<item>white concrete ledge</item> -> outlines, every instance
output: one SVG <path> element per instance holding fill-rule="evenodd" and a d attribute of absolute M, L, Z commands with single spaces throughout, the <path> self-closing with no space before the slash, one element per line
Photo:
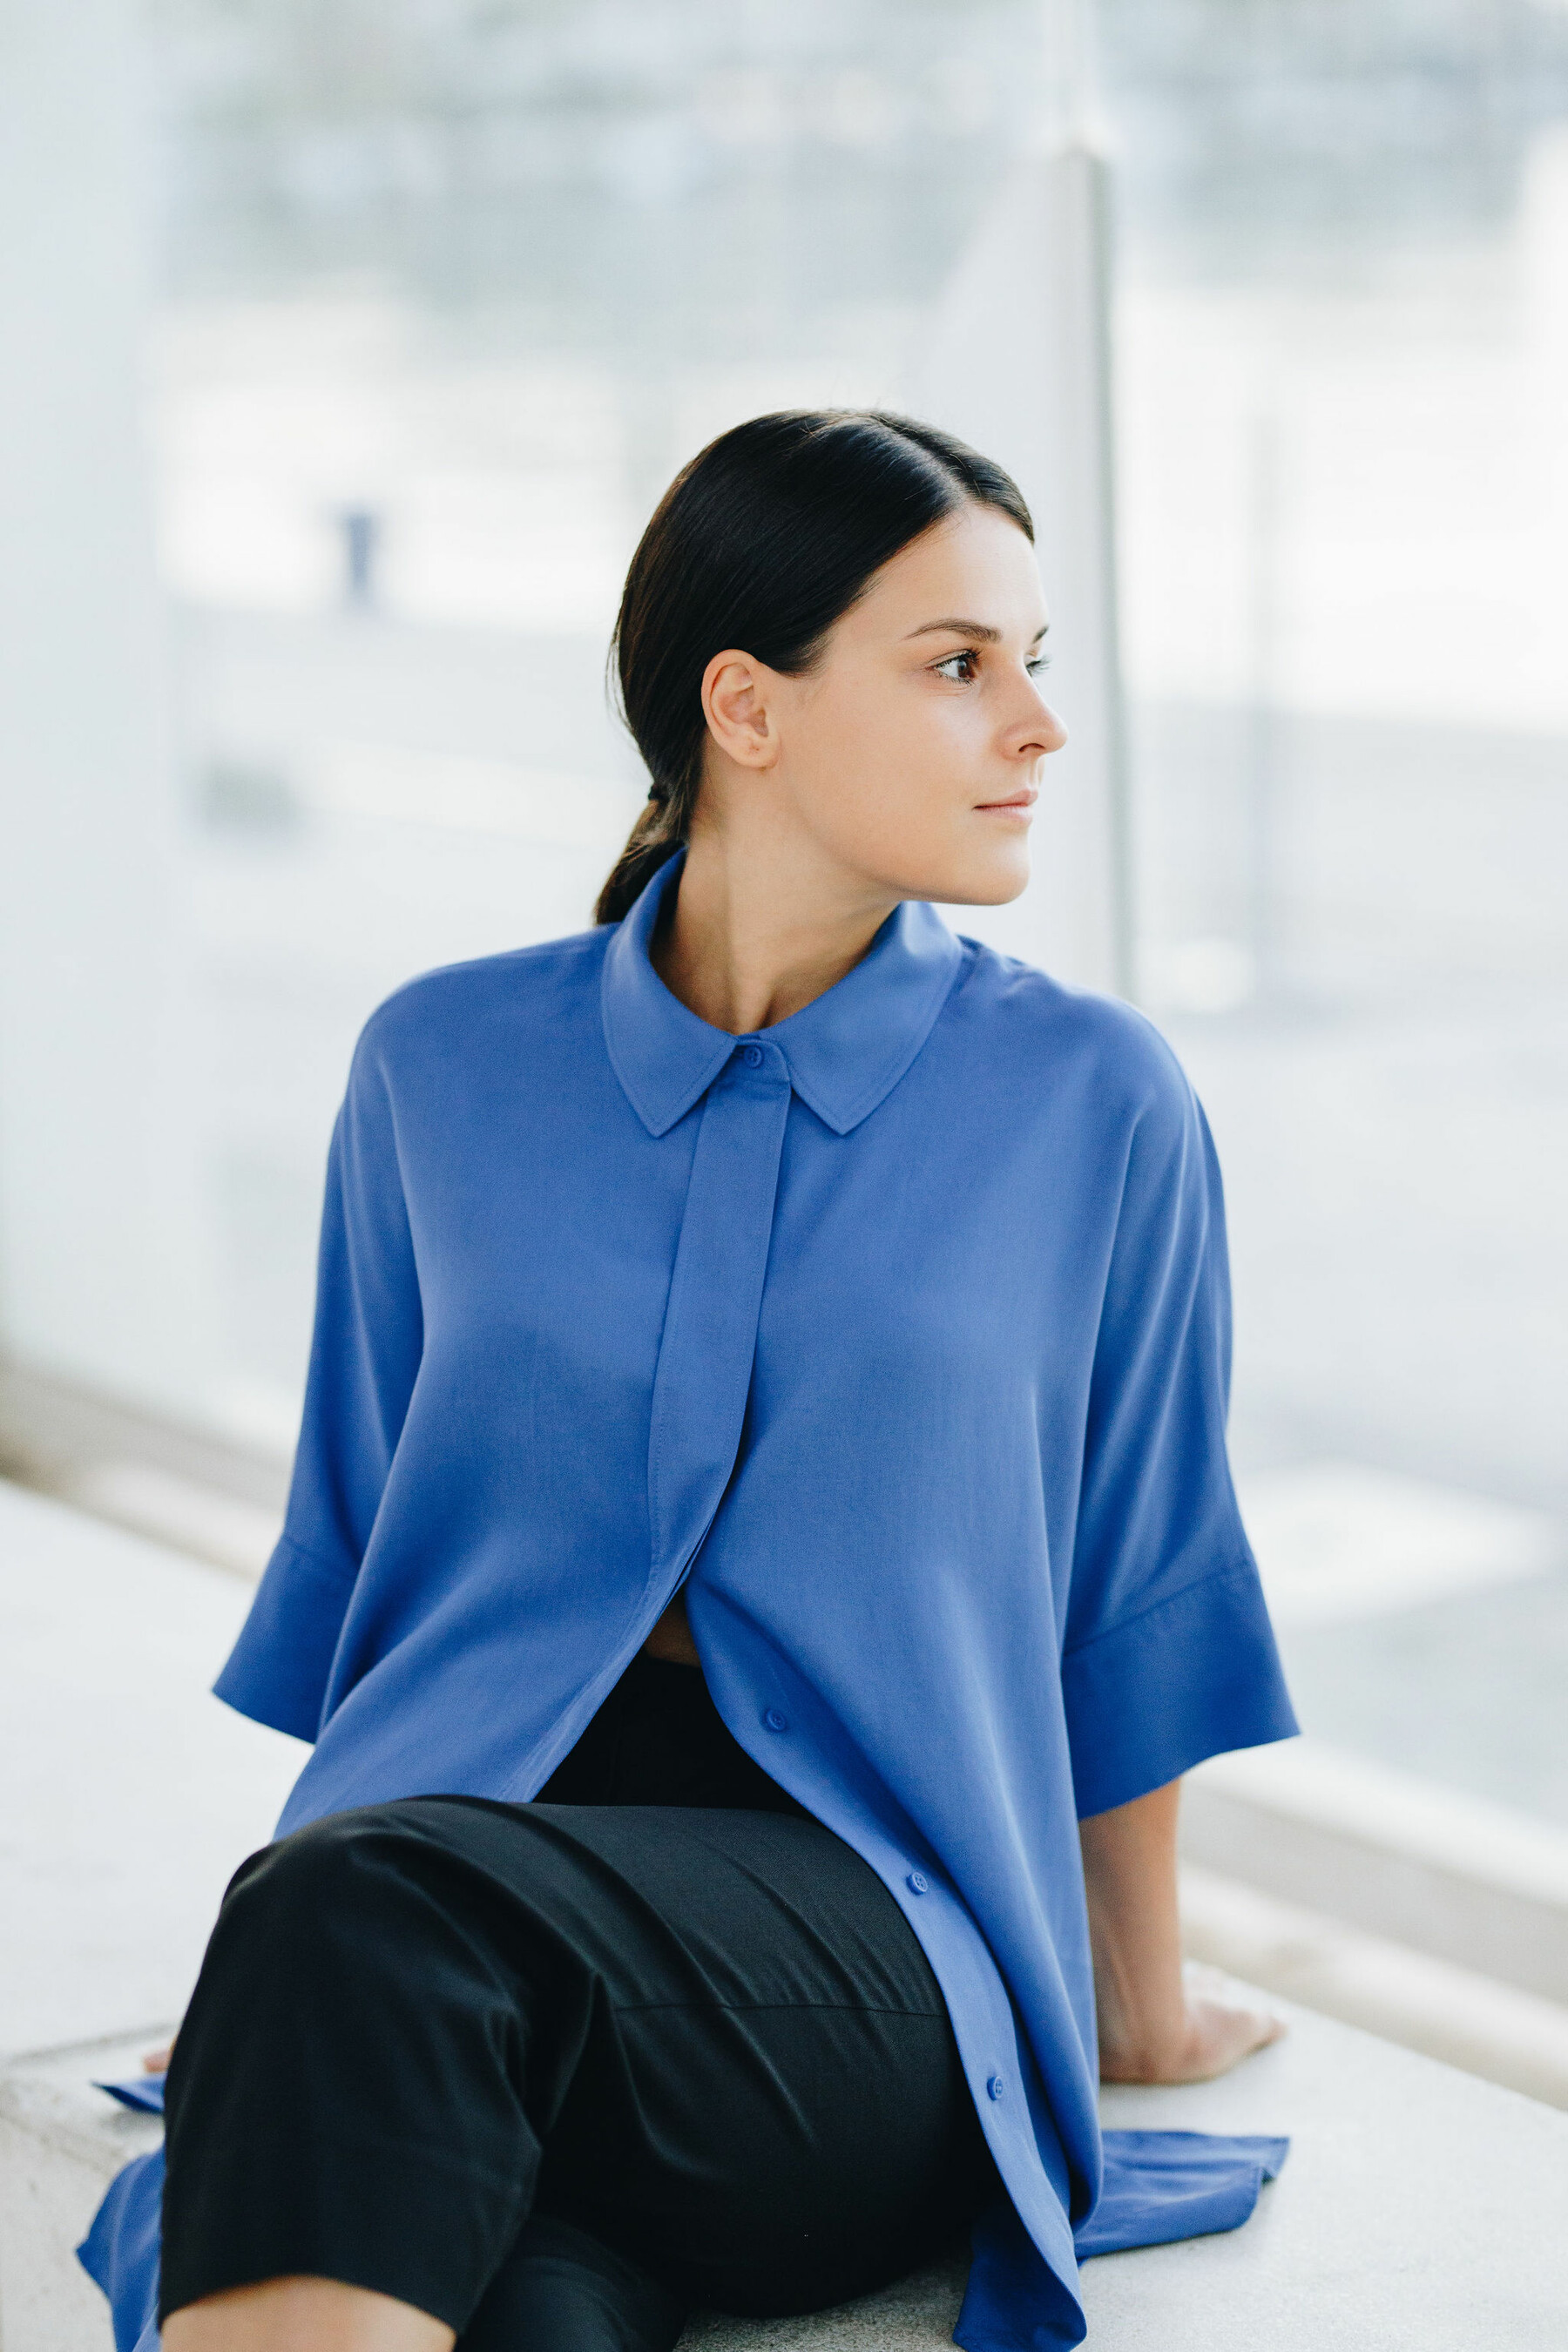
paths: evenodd
<path fill-rule="evenodd" d="M 1094 2261 L 1083 2272 L 1092 2352 L 1561 2352 L 1568 2334 L 1568 2116 L 1309 2013 L 1295 2012 L 1290 2037 L 1221 2082 L 1173 2090 L 1108 2090 L 1102 2102 L 1108 2125 L 1290 2133 L 1291 2158 L 1242 2231 Z M 120 2110 L 89 2087 L 91 2076 L 134 2072 L 144 2038 L 23 2060 L 0 2083 L 0 2306 L 5 2352 L 109 2352 L 107 2311 L 71 2257 L 106 2180 L 129 2156 L 156 2141 L 157 2126 Z M 947 2264 L 834 2313 L 763 2323 L 701 2317 L 685 2339 L 707 2352 L 935 2352 L 948 2341 L 963 2288 L 963 2265 Z"/>
<path fill-rule="evenodd" d="M 1183 1941 L 1186 1954 L 1307 2007 L 1562 2109 L 1568 2109 L 1568 2008 L 1326 1916 L 1285 1904 L 1249 1886 L 1185 1864 L 1182 1874 Z"/>
<path fill-rule="evenodd" d="M 116 2105 L 90 2087 L 94 2078 L 113 2079 L 140 2071 L 141 2056 L 156 2037 L 142 2035 L 125 2042 L 89 2045 L 14 2065 L 0 2080 L 0 2352 L 113 2352 L 106 2302 L 73 2256 L 108 2182 L 125 2162 L 160 2142 L 161 2124 Z"/>
<path fill-rule="evenodd" d="M 1183 1848 L 1188 1861 L 1305 1908 L 1319 1911 L 1554 2001 L 1568 2002 L 1568 1833 L 1552 1824 L 1302 1739 L 1211 1759 L 1190 1776 L 1184 1802 Z"/>
<path fill-rule="evenodd" d="M 1236 2234 L 1097 2261 L 1085 2271 L 1091 2346 L 1110 2352 L 1561 2352 L 1568 2338 L 1568 2116 L 1320 2017 L 1293 2011 L 1291 2035 L 1221 2081 L 1175 2092 L 1114 2089 L 1102 2101 L 1107 2124 L 1289 2132 L 1292 2155 L 1247 2227 Z"/>

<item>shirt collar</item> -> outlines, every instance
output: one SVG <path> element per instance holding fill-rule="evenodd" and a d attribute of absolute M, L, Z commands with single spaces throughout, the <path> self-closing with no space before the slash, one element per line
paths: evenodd
<path fill-rule="evenodd" d="M 917 1056 L 942 1008 L 962 963 L 963 949 L 930 905 L 910 900 L 900 905 L 878 932 L 867 954 L 837 984 L 786 1020 L 756 1034 L 783 1051 L 795 1091 L 837 1134 L 846 1134 L 879 1105 Z M 682 851 L 657 871 L 612 936 L 603 966 L 602 1013 L 608 1055 L 623 1089 L 650 1134 L 661 1136 L 684 1116 L 725 1066 L 741 1040 L 692 1014 L 666 987 L 649 962 L 648 946 L 668 891 L 674 887 L 684 859 Z"/>

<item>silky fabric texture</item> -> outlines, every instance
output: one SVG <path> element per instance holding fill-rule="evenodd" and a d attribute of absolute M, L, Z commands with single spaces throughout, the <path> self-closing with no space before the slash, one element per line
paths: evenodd
<path fill-rule="evenodd" d="M 847 977 L 786 1023 L 739 1040 L 697 1019 L 662 986 L 647 949 L 682 864 L 676 857 L 616 927 L 426 976 L 384 1004 L 361 1037 L 330 1157 L 310 1378 L 285 1531 L 218 1689 L 234 1706 L 315 1742 L 281 1826 L 436 1789 L 519 1801 L 547 1781 L 681 1583 L 708 1685 L 732 1735 L 795 1799 L 868 1861 L 907 1915 L 943 1990 L 970 2089 L 1007 2194 L 981 2221 L 959 2340 L 974 2351 L 1068 2346 L 1083 2334 L 1071 2233 L 1100 2185 L 1092 1983 L 1075 1818 L 1141 1796 L 1214 1752 L 1288 1736 L 1295 1727 L 1225 1457 L 1230 1316 L 1219 1177 L 1204 1117 L 1170 1050 L 1140 1014 L 952 936 L 930 907 L 900 906 Z"/>
<path fill-rule="evenodd" d="M 533 2294 L 541 2215 L 579 2232 L 590 2306 L 626 2314 L 626 2343 L 672 2342 L 691 2305 L 769 2315 L 826 2306 L 900 2276 L 966 2228 L 993 2179 L 939 1989 L 917 1941 L 873 1871 L 821 1824 L 797 1814 L 655 1803 L 503 1806 L 480 1799 L 422 1799 L 329 1817 L 247 1864 L 227 1895 L 169 2072 L 163 2312 L 254 2280 L 308 2273 L 374 2289 L 446 2320 L 470 2352 L 517 2352 L 510 2329 Z M 584 2352 L 571 2333 L 534 2352 Z M 563 2248 L 553 2242 L 552 2274 L 563 2292 Z"/>

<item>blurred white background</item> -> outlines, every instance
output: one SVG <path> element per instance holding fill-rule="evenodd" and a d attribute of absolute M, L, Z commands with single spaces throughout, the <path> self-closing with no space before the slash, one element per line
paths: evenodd
<path fill-rule="evenodd" d="M 321 1159 L 355 1030 L 379 997 L 417 969 L 579 927 L 642 794 L 602 688 L 605 643 L 625 559 L 669 474 L 713 431 L 783 404 L 936 404 L 1035 485 L 1058 467 L 1043 519 L 1049 573 L 1091 450 L 1040 446 L 1046 375 L 1093 319 L 1065 301 L 1038 207 L 1037 158 L 1086 130 L 1108 155 L 1114 234 L 1108 292 L 1129 823 L 1088 838 L 1083 813 L 1118 767 L 1094 698 L 1110 674 L 1082 565 L 1062 565 L 1060 702 L 1079 746 L 1041 832 L 1046 877 L 1005 939 L 1068 974 L 1127 986 L 1172 1035 L 1209 1107 L 1227 1173 L 1237 1269 L 1237 1458 L 1304 1719 L 1338 1746 L 1568 1822 L 1564 1161 L 1568 1160 L 1568 9 L 1543 0 L 1106 0 L 1080 23 L 1009 0 L 97 0 L 7 17 L 0 296 L 0 748 L 8 853 L 0 884 L 0 1328 L 16 1371 L 276 1462 L 290 1445 L 304 1363 Z M 138 1517 L 134 1462 L 93 1470 L 103 1507 Z M 1099 856 L 1110 843 L 1132 935 L 1118 942 Z"/>

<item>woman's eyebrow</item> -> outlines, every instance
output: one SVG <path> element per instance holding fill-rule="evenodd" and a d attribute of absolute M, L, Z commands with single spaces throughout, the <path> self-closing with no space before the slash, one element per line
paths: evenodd
<path fill-rule="evenodd" d="M 1001 642 L 1002 631 L 992 625 L 960 617 L 949 617 L 927 623 L 908 633 L 906 641 L 923 635 L 943 632 L 969 635 L 986 643 Z"/>
<path fill-rule="evenodd" d="M 925 624 L 908 633 L 905 641 L 932 633 L 949 633 L 965 635 L 984 643 L 994 644 L 1001 642 L 1004 632 L 995 626 L 963 617 L 948 617 Z M 1046 623 L 1029 642 L 1036 645 L 1047 634 L 1049 624 Z"/>

